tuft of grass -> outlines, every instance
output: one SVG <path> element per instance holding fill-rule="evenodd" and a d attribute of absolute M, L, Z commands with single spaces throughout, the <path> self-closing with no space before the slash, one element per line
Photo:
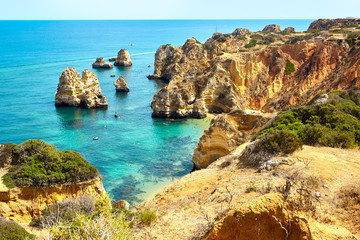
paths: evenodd
<path fill-rule="evenodd" d="M 151 209 L 146 209 L 139 213 L 141 214 L 139 214 L 140 220 L 141 222 L 146 225 L 150 225 L 156 221 L 157 221 L 157 217 L 155 212 L 150 210 Z"/>
<path fill-rule="evenodd" d="M 295 67 L 293 63 L 288 60 L 286 61 L 285 72 L 286 74 L 290 74 L 294 72 L 295 72 Z"/>
<path fill-rule="evenodd" d="M 26 240 L 35 239 L 35 237 L 31 234 L 27 232 L 24 228 L 14 222 L 6 220 L 2 218 L 0 218 L 0 239 L 3 240 Z"/>

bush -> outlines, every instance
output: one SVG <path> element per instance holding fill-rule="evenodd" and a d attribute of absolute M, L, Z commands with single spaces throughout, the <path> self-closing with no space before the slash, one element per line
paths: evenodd
<path fill-rule="evenodd" d="M 145 209 L 144 211 L 140 212 L 140 219 L 142 223 L 146 225 L 150 225 L 157 220 L 157 217 L 155 212 L 150 210 L 151 209 Z"/>
<path fill-rule="evenodd" d="M 0 239 L 3 240 L 20 240 L 35 239 L 35 237 L 31 234 L 27 232 L 24 228 L 14 222 L 6 220 L 2 218 L 0 218 Z"/>
<path fill-rule="evenodd" d="M 295 67 L 293 63 L 288 60 L 286 62 L 285 72 L 286 74 L 290 74 L 294 72 L 295 72 Z"/>
<path fill-rule="evenodd" d="M 257 43 L 256 40 L 252 40 L 247 44 L 245 44 L 245 48 L 250 48 L 255 47 Z"/>
<path fill-rule="evenodd" d="M 8 173 L 3 176 L 3 181 L 6 186 L 10 188 L 17 186 L 18 187 L 25 187 L 30 186 L 41 187 L 45 187 L 73 182 L 85 181 L 92 179 L 98 175 L 98 170 L 87 162 L 79 153 L 72 151 L 60 151 L 54 146 L 40 140 L 29 140 L 12 149 L 14 149 L 11 156 L 13 166 L 10 168 Z"/>
<path fill-rule="evenodd" d="M 328 93 L 329 97 L 327 103 L 323 104 L 315 105 L 313 100 L 306 106 L 300 106 L 281 112 L 270 125 L 263 129 L 256 135 L 254 139 L 264 138 L 268 135 L 278 131 L 284 131 L 292 133 L 300 139 L 304 144 L 313 145 L 319 145 L 333 147 L 352 148 L 360 145 L 360 90 L 356 88 L 346 91 L 341 90 Z"/>
<path fill-rule="evenodd" d="M 218 38 L 217 41 L 220 42 L 226 42 L 227 40 L 227 38 L 223 36 L 223 37 Z"/>
<path fill-rule="evenodd" d="M 262 148 L 267 150 L 269 153 L 274 154 L 290 154 L 301 148 L 303 144 L 301 140 L 294 134 L 293 133 L 280 130 L 270 134 L 263 139 L 262 144 Z"/>

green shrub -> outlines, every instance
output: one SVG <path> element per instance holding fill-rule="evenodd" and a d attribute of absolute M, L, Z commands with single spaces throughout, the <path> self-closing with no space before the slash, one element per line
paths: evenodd
<path fill-rule="evenodd" d="M 256 40 L 263 40 L 264 39 L 262 35 L 258 34 L 254 34 L 250 36 L 251 39 Z"/>
<path fill-rule="evenodd" d="M 313 145 L 319 145 L 333 147 L 352 148 L 360 145 L 360 89 L 355 88 L 346 91 L 340 90 L 328 93 L 328 101 L 324 104 L 313 105 L 316 100 L 311 100 L 308 106 L 300 106 L 281 112 L 270 125 L 263 129 L 256 135 L 254 139 L 264 138 L 268 135 L 278 131 L 284 131 L 292 133 L 300 139 L 304 144 Z"/>
<path fill-rule="evenodd" d="M 157 217 L 155 212 L 150 210 L 151 209 L 145 209 L 144 211 L 140 212 L 140 220 L 143 224 L 148 225 L 150 225 L 157 220 Z"/>
<path fill-rule="evenodd" d="M 223 36 L 223 37 L 218 38 L 217 41 L 220 42 L 226 42 L 227 40 L 227 38 Z"/>
<path fill-rule="evenodd" d="M 245 44 L 245 48 L 250 48 L 255 47 L 257 43 L 256 40 L 252 40 L 247 44 Z"/>
<path fill-rule="evenodd" d="M 268 153 L 275 154 L 290 154 L 301 148 L 303 144 L 301 140 L 294 134 L 290 132 L 280 130 L 270 134 L 265 137 L 262 142 L 262 147 L 260 148 L 266 149 Z"/>
<path fill-rule="evenodd" d="M 98 175 L 98 170 L 87 162 L 79 153 L 72 151 L 60 151 L 54 146 L 40 140 L 29 140 L 15 147 L 11 157 L 18 160 L 12 162 L 13 166 L 10 168 L 8 173 L 3 176 L 3 181 L 6 186 L 10 188 L 17 186 L 18 187 L 34 186 L 37 187 L 45 187 L 73 182 L 85 181 L 91 179 L 92 179 Z"/>
<path fill-rule="evenodd" d="M 290 74 L 294 72 L 295 72 L 295 67 L 293 63 L 288 60 L 286 61 L 285 72 L 286 74 Z"/>
<path fill-rule="evenodd" d="M 24 240 L 35 239 L 35 237 L 31 234 L 27 232 L 24 228 L 14 222 L 6 220 L 2 218 L 0 218 L 0 239 L 3 240 Z"/>

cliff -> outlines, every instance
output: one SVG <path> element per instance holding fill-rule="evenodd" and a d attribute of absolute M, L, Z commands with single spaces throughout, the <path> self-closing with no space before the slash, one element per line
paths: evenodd
<path fill-rule="evenodd" d="M 82 77 L 80 79 L 80 75 L 74 68 L 68 67 L 63 72 L 60 77 L 56 95 L 55 98 L 55 106 L 59 107 L 64 106 L 79 106 L 85 108 L 107 108 L 108 106 L 106 99 L 106 97 L 102 95 L 98 80 L 96 76 L 92 71 L 88 70 L 84 70 L 82 73 Z"/>
<path fill-rule="evenodd" d="M 350 33 L 341 34 L 329 32 L 311 33 L 268 33 L 262 32 L 254 33 L 240 28 L 229 34 L 216 33 L 203 44 L 194 39 L 188 39 L 182 47 L 174 47 L 170 45 L 160 46 L 155 55 L 155 72 L 148 78 L 158 78 L 168 80 L 169 84 L 155 94 L 152 103 L 153 117 L 182 118 L 187 117 L 200 118 L 205 117 L 207 113 L 226 113 L 238 109 L 244 110 L 249 109 L 265 112 L 271 112 L 280 110 L 289 105 L 305 103 L 320 92 L 336 89 L 344 89 L 354 86 L 360 86 L 359 68 L 360 50 L 358 44 L 359 29 L 349 28 Z"/>

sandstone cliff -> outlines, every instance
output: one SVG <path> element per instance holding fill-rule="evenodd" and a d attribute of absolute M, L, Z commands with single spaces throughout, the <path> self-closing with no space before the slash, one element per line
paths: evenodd
<path fill-rule="evenodd" d="M 132 63 L 129 52 L 125 49 L 121 49 L 118 53 L 118 55 L 114 64 L 116 66 L 131 66 L 132 64 Z"/>
<path fill-rule="evenodd" d="M 57 91 L 55 98 L 55 104 L 57 107 L 64 106 L 79 106 L 85 108 L 107 108 L 108 106 L 106 99 L 106 97 L 102 95 L 98 80 L 96 76 L 92 71 L 88 70 L 84 70 L 82 73 L 82 77 L 80 79 L 80 75 L 74 68 L 68 67 L 63 72 L 60 78 Z"/>
<path fill-rule="evenodd" d="M 121 75 L 117 80 L 117 81 L 112 84 L 115 86 L 117 92 L 129 92 L 129 89 L 125 80 Z"/>
<path fill-rule="evenodd" d="M 258 33 L 253 34 L 249 31 L 237 29 L 232 34 L 224 34 L 216 33 L 203 44 L 194 39 L 188 39 L 184 45 L 180 47 L 166 45 L 159 47 L 155 55 L 155 72 L 148 78 L 158 78 L 168 80 L 169 84 L 155 94 L 152 103 L 153 117 L 181 118 L 186 117 L 203 118 L 208 113 L 224 113 L 239 109 L 243 110 L 248 109 L 259 110 L 263 112 L 270 112 L 280 110 L 290 104 L 304 103 L 322 91 L 327 91 L 335 89 L 344 89 L 354 86 L 360 86 L 360 61 L 360 48 L 347 39 L 347 35 L 336 36 L 346 40 L 337 40 L 330 34 L 321 35 L 309 33 L 294 34 Z M 358 30 L 354 30 L 358 34 Z"/>
<path fill-rule="evenodd" d="M 311 23 L 307 31 L 312 31 L 316 29 L 321 30 L 328 30 L 332 28 L 341 27 L 355 26 L 356 28 L 359 24 L 360 26 L 360 18 L 347 18 L 343 19 L 320 19 L 315 21 Z"/>

